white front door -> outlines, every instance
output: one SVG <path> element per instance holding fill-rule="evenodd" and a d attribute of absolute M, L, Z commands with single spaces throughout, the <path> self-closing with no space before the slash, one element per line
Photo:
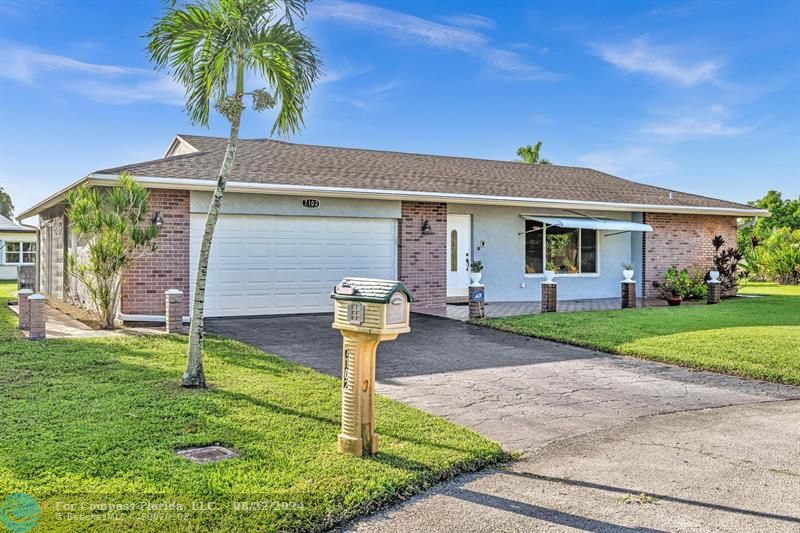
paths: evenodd
<path fill-rule="evenodd" d="M 471 231 L 471 215 L 448 215 L 447 220 L 447 297 L 467 296 L 469 283 L 469 266 L 471 259 L 472 238 Z"/>

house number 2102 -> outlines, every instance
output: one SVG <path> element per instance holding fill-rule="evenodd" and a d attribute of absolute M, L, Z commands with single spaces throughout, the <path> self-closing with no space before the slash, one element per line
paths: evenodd
<path fill-rule="evenodd" d="M 316 199 L 303 199 L 302 202 L 303 207 L 310 208 L 318 208 L 320 205 L 320 201 Z"/>

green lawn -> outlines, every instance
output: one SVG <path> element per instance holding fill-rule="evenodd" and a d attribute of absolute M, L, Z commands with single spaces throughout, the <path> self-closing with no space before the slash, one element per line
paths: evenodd
<path fill-rule="evenodd" d="M 285 361 L 239 342 L 212 337 L 207 340 L 206 373 L 212 387 L 207 391 L 185 390 L 178 385 L 185 358 L 185 340 L 174 335 L 33 342 L 23 340 L 16 330 L 16 317 L 4 306 L 12 285 L 0 282 L 0 489 L 0 500 L 15 491 L 33 495 L 41 506 L 40 529 L 49 531 L 98 530 L 195 530 L 199 531 L 320 530 L 418 492 L 439 481 L 506 458 L 499 446 L 474 432 L 381 396 L 377 400 L 377 428 L 381 450 L 375 458 L 363 459 L 337 454 L 340 381 Z M 243 458 L 198 466 L 173 454 L 176 448 L 219 442 L 237 448 Z M 137 503 L 110 513 L 96 509 L 97 503 L 117 504 Z M 139 503 L 147 500 L 161 506 L 145 514 Z M 249 510 L 237 509 L 237 502 L 259 502 Z"/>
<path fill-rule="evenodd" d="M 751 283 L 741 289 L 741 294 L 765 294 L 760 298 L 740 298 L 724 300 L 720 305 L 706 305 L 520 316 L 476 321 L 482 325 L 529 336 L 544 338 L 589 347 L 608 352 L 629 355 L 697 368 L 796 385 L 800 385 L 800 286 L 789 287 L 766 283 Z"/>

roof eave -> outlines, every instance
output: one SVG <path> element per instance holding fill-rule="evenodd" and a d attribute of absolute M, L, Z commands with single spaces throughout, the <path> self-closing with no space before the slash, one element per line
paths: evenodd
<path fill-rule="evenodd" d="M 413 191 L 291 185 L 228 181 L 225 192 L 262 193 L 297 195 L 313 194 L 325 197 L 355 197 L 369 199 L 420 201 L 437 201 L 453 203 L 497 205 L 504 205 L 524 207 L 587 209 L 632 212 L 646 211 L 651 212 L 710 214 L 745 217 L 754 216 L 768 216 L 769 212 L 763 209 L 751 208 L 679 206 L 582 201 L 539 198 L 530 198 Z M 139 182 L 153 188 L 178 188 L 192 190 L 215 190 L 216 184 L 215 180 L 132 176 Z M 88 177 L 91 183 L 106 184 L 117 179 L 116 175 L 94 174 Z"/>
<path fill-rule="evenodd" d="M 748 208 L 683 206 L 564 200 L 556 199 L 512 197 L 414 191 L 390 190 L 272 184 L 229 181 L 226 186 L 227 192 L 297 195 L 312 194 L 325 197 L 343 197 L 373 199 L 419 201 L 435 201 L 468 204 L 501 205 L 525 207 L 552 208 L 557 209 L 562 208 L 635 212 L 643 211 L 654 212 L 724 215 L 741 217 L 760 216 L 769 216 L 769 211 L 762 209 Z M 118 180 L 117 174 L 106 174 L 94 173 L 75 182 L 28 209 L 15 218 L 20 220 L 34 216 L 44 210 L 61 202 L 67 191 L 85 183 L 93 185 L 110 185 Z M 174 188 L 207 191 L 215 189 L 217 183 L 213 180 L 157 177 L 133 175 L 135 180 L 151 188 Z"/>
<path fill-rule="evenodd" d="M 24 211 L 15 217 L 18 222 L 20 221 L 37 215 L 44 210 L 56 205 L 61 202 L 68 191 L 89 181 L 90 176 L 86 176 L 74 182 L 29 208 Z"/>

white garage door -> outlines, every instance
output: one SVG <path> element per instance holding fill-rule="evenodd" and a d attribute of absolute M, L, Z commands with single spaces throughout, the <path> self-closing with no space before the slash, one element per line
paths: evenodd
<path fill-rule="evenodd" d="M 245 215 L 221 215 L 216 226 L 209 265 L 204 314 L 208 317 L 323 312 L 332 312 L 332 301 L 329 296 L 336 283 L 346 276 L 394 279 L 396 272 L 396 222 L 390 219 Z M 191 284 L 193 289 L 201 239 L 206 216 L 194 213 L 191 217 Z"/>

